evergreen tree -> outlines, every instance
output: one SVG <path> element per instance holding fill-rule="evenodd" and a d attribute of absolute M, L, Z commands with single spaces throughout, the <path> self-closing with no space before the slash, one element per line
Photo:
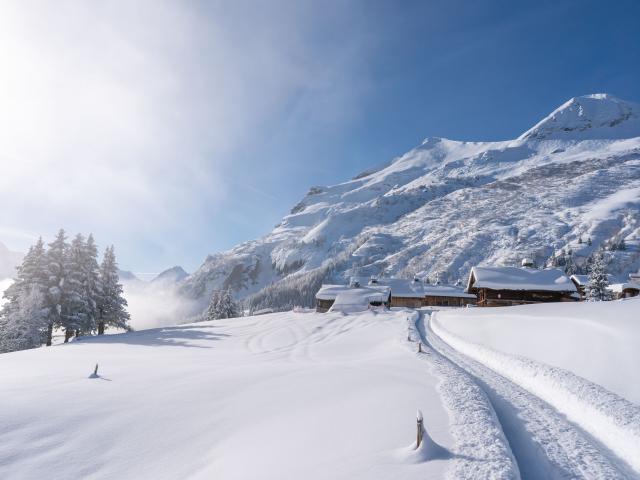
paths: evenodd
<path fill-rule="evenodd" d="M 66 277 L 64 285 L 64 292 L 66 297 L 66 301 L 63 307 L 61 323 L 65 330 L 65 344 L 69 340 L 75 331 L 80 329 L 86 327 L 89 307 L 87 298 L 85 294 L 84 255 L 85 257 L 85 242 L 84 238 L 81 234 L 77 234 L 72 241 L 67 251 L 66 260 Z"/>
<path fill-rule="evenodd" d="M 591 237 L 588 237 L 587 244 L 589 246 L 593 245 L 592 244 L 592 240 Z"/>
<path fill-rule="evenodd" d="M 66 241 L 66 234 L 64 229 L 60 229 L 53 242 L 50 243 L 46 255 L 47 289 L 46 296 L 48 329 L 46 342 L 47 346 L 51 346 L 53 329 L 57 327 L 64 327 L 64 320 L 68 310 L 68 302 L 66 281 L 68 272 L 67 263 L 69 245 Z"/>
<path fill-rule="evenodd" d="M 213 320 L 239 317 L 239 310 L 238 305 L 234 301 L 229 290 L 215 290 L 213 291 L 209 306 L 206 313 L 206 320 Z"/>
<path fill-rule="evenodd" d="M 100 268 L 99 273 L 99 294 L 96 304 L 98 316 L 98 334 L 103 334 L 106 327 L 110 326 L 130 330 L 128 323 L 130 318 L 129 314 L 126 310 L 127 302 L 123 295 L 123 288 L 119 281 L 116 259 L 113 246 L 106 248 Z"/>
<path fill-rule="evenodd" d="M 46 338 L 47 326 L 47 317 L 44 305 L 45 295 L 37 286 L 30 286 L 23 290 L 16 302 L 10 310 L 4 310 L 0 316 L 0 353 L 39 347 Z"/>
<path fill-rule="evenodd" d="M 587 298 L 591 301 L 599 301 L 610 300 L 610 292 L 608 289 L 609 284 L 606 272 L 606 264 L 604 254 L 601 252 L 597 252 L 593 259 L 589 276 L 589 282 L 587 286 Z"/>
<path fill-rule="evenodd" d="M 45 267 L 45 253 L 44 244 L 41 238 L 31 247 L 18 268 L 12 285 L 4 291 L 5 304 L 0 312 L 0 351 L 11 351 L 39 346 L 46 330 L 43 326 L 43 319 L 46 315 L 45 295 L 46 291 L 47 277 Z"/>
<path fill-rule="evenodd" d="M 86 322 L 80 330 L 83 333 L 88 333 L 97 329 L 98 323 L 98 300 L 101 294 L 100 289 L 100 276 L 98 260 L 98 250 L 92 234 L 88 235 L 83 255 L 82 269 L 83 271 L 83 293 L 86 303 Z"/>

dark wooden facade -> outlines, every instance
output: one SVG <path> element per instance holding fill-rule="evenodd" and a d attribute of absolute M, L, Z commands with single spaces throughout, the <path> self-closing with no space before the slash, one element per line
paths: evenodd
<path fill-rule="evenodd" d="M 334 303 L 335 299 L 328 300 L 316 299 L 316 311 L 322 313 L 324 313 L 328 311 Z"/>
<path fill-rule="evenodd" d="M 462 307 L 470 304 L 475 305 L 478 300 L 474 297 L 443 296 L 433 296 L 427 295 L 424 299 L 424 306 L 451 306 Z"/>
<path fill-rule="evenodd" d="M 577 301 L 569 292 L 541 291 L 519 290 L 496 290 L 485 288 L 477 288 L 477 306 L 508 306 L 548 302 L 564 302 Z"/>

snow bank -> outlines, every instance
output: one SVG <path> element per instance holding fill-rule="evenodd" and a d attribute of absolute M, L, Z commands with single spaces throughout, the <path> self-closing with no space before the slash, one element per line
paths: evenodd
<path fill-rule="evenodd" d="M 492 369 L 548 403 L 598 440 L 632 468 L 640 473 L 640 407 L 609 391 L 602 387 L 563 369 L 546 365 L 524 357 L 506 354 L 476 343 L 469 341 L 447 329 L 448 322 L 439 320 L 441 315 L 446 318 L 446 313 L 438 313 L 438 317 L 432 317 L 431 325 L 434 332 L 454 349 Z M 526 336 L 526 332 L 519 333 Z"/>
<path fill-rule="evenodd" d="M 449 414 L 452 435 L 456 442 L 452 450 L 455 459 L 453 467 L 449 472 L 449 478 L 460 479 L 517 479 L 521 476 L 499 422 L 488 398 L 474 380 L 464 371 L 429 346 L 425 344 L 422 348 L 424 353 L 418 356 L 429 364 L 432 374 L 440 379 L 437 389 Z M 410 346 L 415 349 L 416 342 L 422 342 L 425 333 L 423 324 L 418 313 L 414 311 L 407 318 Z"/>

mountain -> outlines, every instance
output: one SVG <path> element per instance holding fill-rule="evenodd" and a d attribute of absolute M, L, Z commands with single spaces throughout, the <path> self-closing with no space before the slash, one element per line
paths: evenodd
<path fill-rule="evenodd" d="M 15 252 L 8 249 L 4 244 L 0 242 L 0 280 L 9 278 L 13 278 L 16 272 L 16 267 L 20 265 L 22 261 L 24 254 L 19 252 Z"/>
<path fill-rule="evenodd" d="M 138 282 L 142 283 L 143 281 L 136 276 L 133 272 L 124 270 L 118 269 L 118 274 L 120 282 L 131 282 L 138 283 Z"/>
<path fill-rule="evenodd" d="M 167 283 L 174 284 L 178 283 L 187 277 L 188 273 L 180 266 L 175 266 L 165 270 L 159 274 L 150 281 L 153 283 Z"/>
<path fill-rule="evenodd" d="M 603 93 L 571 99 L 516 139 L 496 142 L 470 142 L 428 137 L 422 144 L 384 166 L 366 171 L 349 181 L 337 185 L 313 187 L 267 236 L 207 257 L 201 267 L 182 282 L 181 292 L 204 305 L 213 288 L 231 288 L 239 298 L 249 297 L 252 306 L 287 308 L 296 304 L 310 304 L 317 287 L 324 281 L 343 281 L 351 275 L 438 276 L 444 281 L 465 278 L 473 265 L 515 265 L 526 255 L 542 265 L 570 249 L 574 262 L 581 265 L 599 246 L 621 246 L 610 254 L 609 272 L 621 280 L 640 267 L 640 106 Z"/>

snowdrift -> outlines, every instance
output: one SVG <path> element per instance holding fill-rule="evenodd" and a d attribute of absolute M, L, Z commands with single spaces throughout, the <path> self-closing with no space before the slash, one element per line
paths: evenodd
<path fill-rule="evenodd" d="M 640 473 L 640 406 L 569 370 L 577 368 L 576 358 L 586 358 L 592 351 L 604 362 L 608 377 L 617 377 L 615 383 L 620 386 L 638 381 L 637 362 L 625 363 L 636 358 L 630 357 L 623 363 L 613 366 L 617 355 L 625 355 L 637 347 L 640 336 L 637 314 L 640 300 L 574 304 L 553 304 L 497 309 L 476 309 L 469 311 L 440 312 L 432 318 L 431 327 L 434 333 L 456 350 L 490 368 L 544 400 L 598 440 Z M 578 369 L 604 381 L 602 370 L 583 365 Z M 542 363 L 541 358 L 553 359 L 557 367 Z M 550 342 L 549 337 L 560 337 L 560 342 Z M 522 356 L 526 352 L 531 358 Z"/>

